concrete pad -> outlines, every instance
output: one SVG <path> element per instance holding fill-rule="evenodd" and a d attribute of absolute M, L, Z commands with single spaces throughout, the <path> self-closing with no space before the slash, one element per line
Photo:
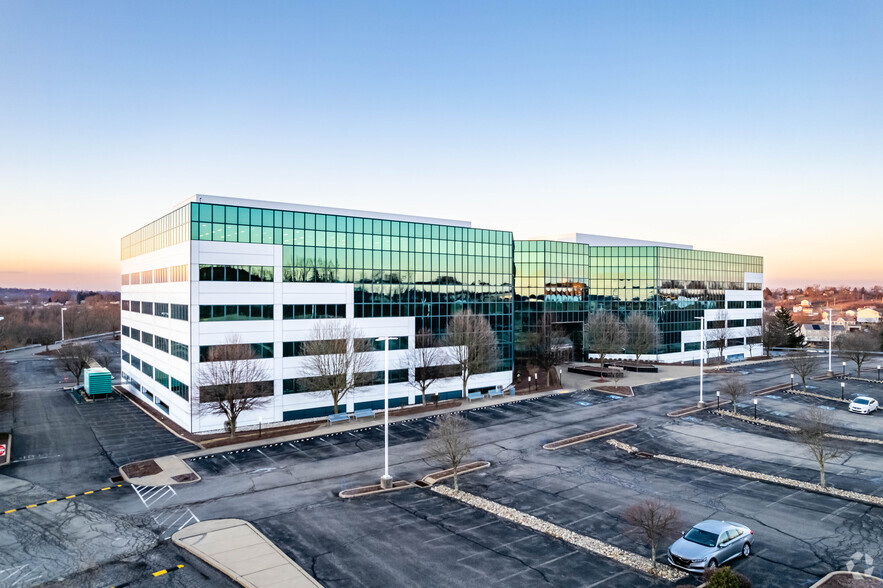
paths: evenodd
<path fill-rule="evenodd" d="M 321 588 L 320 584 L 249 523 L 239 519 L 219 519 L 202 521 L 175 533 L 172 537 L 174 543 L 192 553 L 246 587 L 253 588 Z"/>
<path fill-rule="evenodd" d="M 192 483 L 201 480 L 200 476 L 189 467 L 183 460 L 175 455 L 156 458 L 153 461 L 162 469 L 161 473 L 146 476 L 132 477 L 127 476 L 124 470 L 125 465 L 119 468 L 120 473 L 124 480 L 130 483 L 145 486 L 161 486 Z M 174 476 L 190 475 L 192 479 L 181 481 L 175 480 Z"/>

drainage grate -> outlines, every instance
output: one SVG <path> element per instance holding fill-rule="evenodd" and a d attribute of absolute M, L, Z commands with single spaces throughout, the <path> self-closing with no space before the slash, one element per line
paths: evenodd
<path fill-rule="evenodd" d="M 417 480 L 413 483 L 417 486 L 420 487 L 428 487 L 431 485 L 421 480 Z"/>
<path fill-rule="evenodd" d="M 119 483 L 124 481 L 122 476 L 114 476 L 110 478 L 110 481 L 113 483 Z"/>

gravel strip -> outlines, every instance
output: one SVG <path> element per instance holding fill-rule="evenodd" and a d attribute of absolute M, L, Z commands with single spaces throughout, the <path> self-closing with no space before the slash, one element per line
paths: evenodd
<path fill-rule="evenodd" d="M 711 412 L 718 415 L 737 419 L 752 423 L 788 431 L 791 432 L 796 432 L 799 428 L 763 419 L 757 419 L 739 414 L 734 414 L 731 412 L 715 410 Z M 831 433 L 827 435 L 829 438 L 854 442 L 878 444 L 883 445 L 883 440 L 845 435 Z"/>
<path fill-rule="evenodd" d="M 832 401 L 842 402 L 847 404 L 851 403 L 851 400 L 838 398 L 820 394 L 797 390 L 798 389 L 785 390 L 785 392 L 792 394 L 796 394 L 814 397 Z"/>
<path fill-rule="evenodd" d="M 609 558 L 649 575 L 654 575 L 650 559 L 584 535 L 579 534 L 528 514 L 480 497 L 461 491 L 455 491 L 449 487 L 436 485 L 431 488 L 432 491 L 454 499 L 534 530 L 557 538 L 601 556 Z M 684 573 L 666 564 L 657 564 L 655 575 L 671 581 L 676 581 L 689 577 Z"/>
<path fill-rule="evenodd" d="M 662 460 L 729 474 L 751 479 L 773 483 L 798 489 L 810 491 L 877 506 L 883 506 L 883 497 L 875 496 L 852 491 L 838 489 L 830 486 L 824 487 L 818 484 L 801 481 L 727 466 L 723 466 L 702 461 L 676 457 L 663 454 L 653 454 L 652 457 Z M 624 450 L 631 454 L 640 452 L 637 447 L 610 438 L 607 443 L 619 449 Z"/>

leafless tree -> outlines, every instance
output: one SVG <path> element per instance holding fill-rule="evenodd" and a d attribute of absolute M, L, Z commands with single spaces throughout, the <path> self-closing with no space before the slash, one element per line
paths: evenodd
<path fill-rule="evenodd" d="M 249 344 L 242 343 L 238 336 L 231 336 L 221 345 L 215 346 L 209 351 L 207 360 L 201 364 L 198 378 L 200 409 L 203 413 L 227 417 L 226 421 L 231 437 L 235 436 L 238 418 L 244 412 L 266 406 L 271 400 L 273 393 L 273 385 L 269 371 L 262 363 Z"/>
<path fill-rule="evenodd" d="M 651 551 L 651 563 L 654 574 L 656 569 L 656 553 L 659 542 L 673 535 L 682 526 L 681 515 L 677 508 L 670 504 L 655 498 L 649 498 L 628 507 L 624 513 L 624 519 L 631 528 L 628 533 L 639 537 L 647 542 Z"/>
<path fill-rule="evenodd" d="M 587 349 L 599 355 L 599 360 L 602 370 L 604 366 L 605 357 L 609 354 L 622 351 L 627 341 L 627 335 L 625 327 L 617 315 L 604 309 L 596 311 L 589 315 L 584 324 L 584 340 Z M 601 379 L 603 381 L 603 371 Z"/>
<path fill-rule="evenodd" d="M 797 430 L 794 434 L 795 439 L 803 445 L 812 455 L 818 463 L 820 476 L 820 485 L 826 488 L 825 467 L 828 461 L 841 456 L 843 450 L 830 436 L 832 429 L 832 419 L 829 412 L 819 407 L 813 407 L 801 416 L 797 425 Z"/>
<path fill-rule="evenodd" d="M 719 359 L 722 363 L 724 358 L 724 352 L 727 346 L 727 342 L 731 335 L 731 331 L 728 325 L 728 314 L 725 312 L 718 315 L 717 320 L 708 322 L 716 322 L 720 325 L 713 328 L 706 328 L 705 334 L 706 340 L 706 348 L 717 350 Z"/>
<path fill-rule="evenodd" d="M 307 377 L 302 380 L 305 387 L 312 392 L 323 395 L 327 392 L 333 401 L 333 413 L 338 414 L 340 403 L 345 400 L 347 395 L 370 383 L 372 377 L 370 371 L 374 364 L 368 352 L 375 351 L 372 342 L 368 339 L 361 337 L 361 332 L 349 322 L 337 321 L 321 321 L 312 329 L 309 340 L 303 343 L 302 350 L 307 359 L 304 369 Z"/>
<path fill-rule="evenodd" d="M 816 357 L 804 351 L 791 354 L 786 358 L 786 365 L 791 369 L 793 373 L 797 374 L 801 379 L 804 391 L 806 391 L 806 378 L 810 376 L 817 367 L 818 363 Z"/>
<path fill-rule="evenodd" d="M 490 371 L 496 366 L 498 360 L 497 349 L 497 340 L 490 324 L 484 316 L 474 314 L 469 308 L 458 312 L 451 317 L 449 321 L 443 343 L 448 348 L 449 362 L 458 367 L 461 380 L 463 397 L 468 393 L 468 380 L 473 375 Z"/>
<path fill-rule="evenodd" d="M 64 369 L 72 374 L 76 379 L 77 386 L 79 386 L 83 371 L 88 367 L 88 363 L 95 353 L 95 347 L 90 343 L 72 344 L 74 343 L 63 343 L 57 351 L 57 361 Z"/>
<path fill-rule="evenodd" d="M 728 376 L 720 386 L 720 391 L 722 395 L 727 396 L 732 400 L 732 411 L 735 415 L 737 412 L 737 407 L 736 405 L 740 398 L 744 397 L 747 393 L 747 387 L 744 381 L 738 376 Z"/>
<path fill-rule="evenodd" d="M 537 366 L 546 373 L 548 385 L 552 385 L 552 377 L 556 374 L 555 367 L 561 359 L 561 343 L 567 338 L 564 330 L 560 327 L 554 314 L 546 312 L 540 315 L 534 330 L 528 333 L 526 339 L 526 346 L 529 350 L 530 358 Z"/>
<path fill-rule="evenodd" d="M 413 380 L 409 380 L 410 384 L 419 391 L 422 396 L 422 404 L 426 404 L 427 391 L 436 381 L 444 376 L 442 365 L 447 358 L 430 331 L 422 328 L 416 335 L 414 348 L 408 350 L 405 359 L 405 363 L 410 372 L 414 374 Z"/>
<path fill-rule="evenodd" d="M 879 340 L 873 333 L 866 331 L 861 332 L 855 331 L 842 334 L 835 339 L 834 344 L 838 351 L 838 353 L 844 360 L 855 362 L 857 370 L 857 376 L 860 377 L 863 363 L 872 357 L 874 352 L 879 350 L 880 344 Z"/>
<path fill-rule="evenodd" d="M 439 464 L 444 468 L 453 470 L 454 490 L 458 490 L 458 470 L 463 461 L 471 452 L 474 448 L 474 444 L 468 424 L 465 418 L 457 414 L 444 414 L 437 418 L 427 437 L 427 444 L 424 452 L 427 459 Z"/>
<path fill-rule="evenodd" d="M 755 349 L 759 346 L 763 347 L 763 324 L 759 325 L 754 325 L 746 328 L 746 345 L 748 348 L 750 354 L 753 358 Z"/>
<path fill-rule="evenodd" d="M 658 345 L 660 337 L 659 328 L 655 321 L 645 314 L 641 313 L 630 313 L 625 320 L 625 326 L 627 334 L 627 342 L 626 346 L 635 356 L 635 363 L 639 362 L 641 356 L 654 350 Z"/>

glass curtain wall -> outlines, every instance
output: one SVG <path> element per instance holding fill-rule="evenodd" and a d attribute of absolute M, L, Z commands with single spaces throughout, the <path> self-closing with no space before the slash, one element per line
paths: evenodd
<path fill-rule="evenodd" d="M 513 237 L 511 232 L 378 219 L 196 203 L 191 203 L 191 239 L 282 245 L 284 282 L 353 282 L 355 289 L 355 317 L 416 317 L 416 330 L 427 329 L 440 336 L 446 329 L 448 319 L 459 310 L 468 308 L 488 319 L 498 338 L 503 370 L 512 368 Z"/>
<path fill-rule="evenodd" d="M 661 332 L 661 339 L 657 354 L 681 352 L 681 331 L 700 329 L 699 321 L 695 319 L 703 309 L 724 309 L 724 290 L 760 289 L 760 284 L 743 284 L 745 272 L 763 273 L 762 257 L 684 249 L 646 246 L 614 246 L 594 247 L 584 244 L 547 241 L 515 241 L 516 289 L 515 315 L 517 352 L 521 351 L 524 339 L 535 327 L 543 314 L 548 313 L 570 334 L 579 352 L 581 325 L 589 313 L 602 308 L 617 313 L 622 319 L 634 312 L 644 313 L 656 320 Z"/>

